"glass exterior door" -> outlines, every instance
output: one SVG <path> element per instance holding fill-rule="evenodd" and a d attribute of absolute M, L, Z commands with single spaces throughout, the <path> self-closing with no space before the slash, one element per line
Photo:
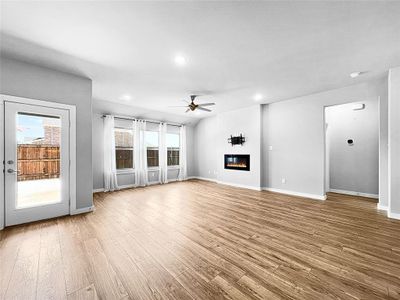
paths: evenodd
<path fill-rule="evenodd" d="M 69 115 L 67 110 L 19 103 L 5 102 L 5 179 L 6 225 L 12 225 L 69 214 Z"/>

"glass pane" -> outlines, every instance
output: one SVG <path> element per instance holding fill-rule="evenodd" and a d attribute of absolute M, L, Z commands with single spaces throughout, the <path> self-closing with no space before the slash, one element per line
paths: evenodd
<path fill-rule="evenodd" d="M 179 165 L 179 148 L 167 148 L 167 162 L 168 166 L 175 166 Z"/>
<path fill-rule="evenodd" d="M 134 168 L 133 149 L 133 130 L 130 129 L 116 128 L 114 130 L 115 137 L 116 151 L 116 169 L 129 169 Z"/>
<path fill-rule="evenodd" d="M 158 167 L 159 165 L 159 150 L 158 152 L 159 139 L 158 132 L 150 131 L 146 131 L 145 134 L 145 143 L 147 150 L 147 166 L 150 167 Z"/>
<path fill-rule="evenodd" d="M 44 205 L 61 202 L 60 162 L 61 128 L 61 121 L 59 117 L 37 115 L 22 113 L 18 113 L 16 122 L 17 126 L 17 169 L 18 173 L 17 178 L 17 187 L 16 208 L 22 208 Z"/>
<path fill-rule="evenodd" d="M 175 166 L 179 165 L 179 156 L 180 138 L 179 134 L 166 133 L 167 157 L 167 165 L 170 166 Z"/>
<path fill-rule="evenodd" d="M 159 165 L 159 153 L 158 148 L 152 147 L 147 147 L 147 161 L 148 167 L 158 167 Z"/>

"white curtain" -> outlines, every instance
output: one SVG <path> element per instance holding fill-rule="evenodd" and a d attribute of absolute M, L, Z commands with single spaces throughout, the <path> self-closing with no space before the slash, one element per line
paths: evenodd
<path fill-rule="evenodd" d="M 168 169 L 167 162 L 168 164 L 167 153 L 166 137 L 167 131 L 167 124 L 165 123 L 160 123 L 159 132 L 159 155 L 160 175 L 160 182 L 164 184 L 164 183 L 168 183 Z"/>
<path fill-rule="evenodd" d="M 146 121 L 140 120 L 134 120 L 134 131 L 135 135 L 134 142 L 135 143 L 134 147 L 135 169 L 135 184 L 138 186 L 146 186 L 148 183 L 147 157 L 147 151 L 145 141 Z"/>
<path fill-rule="evenodd" d="M 180 167 L 179 174 L 179 179 L 180 181 L 188 179 L 187 178 L 187 155 L 186 151 L 187 147 L 186 136 L 186 126 L 182 125 L 180 128 L 180 148 L 179 163 Z"/>
<path fill-rule="evenodd" d="M 117 179 L 116 164 L 115 142 L 114 129 L 114 117 L 110 115 L 106 115 L 104 119 L 104 160 L 103 164 L 104 168 L 104 191 L 113 191 L 118 189 Z"/>

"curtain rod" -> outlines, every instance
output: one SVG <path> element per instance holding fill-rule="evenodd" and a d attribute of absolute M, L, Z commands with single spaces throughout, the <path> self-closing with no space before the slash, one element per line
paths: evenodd
<path fill-rule="evenodd" d="M 138 120 L 142 120 L 151 123 L 157 124 L 162 123 L 166 123 L 168 125 L 175 126 L 179 127 L 184 125 L 182 124 L 176 123 L 164 122 L 155 120 L 143 119 L 136 118 L 132 117 L 118 115 L 114 115 L 113 114 L 114 118 L 126 120 L 133 120 L 131 121 Z M 105 114 L 103 114 L 102 117 L 103 118 L 107 115 Z"/>

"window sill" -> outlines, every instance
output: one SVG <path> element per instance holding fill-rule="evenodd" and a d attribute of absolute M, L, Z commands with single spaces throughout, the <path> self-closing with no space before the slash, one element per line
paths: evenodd
<path fill-rule="evenodd" d="M 160 167 L 148 167 L 147 170 L 150 171 L 159 171 L 160 169 Z M 174 166 L 168 166 L 167 169 L 169 170 L 180 169 L 180 166 L 178 165 Z"/>
<path fill-rule="evenodd" d="M 169 166 L 167 167 L 169 171 L 170 170 L 179 170 L 180 168 L 180 166 L 178 165 L 174 165 L 176 166 Z"/>
<path fill-rule="evenodd" d="M 159 171 L 160 168 L 158 167 L 148 167 L 147 170 L 150 171 Z"/>
<path fill-rule="evenodd" d="M 133 174 L 135 173 L 135 169 L 120 169 L 118 170 L 117 171 L 117 175 L 124 174 Z"/>

